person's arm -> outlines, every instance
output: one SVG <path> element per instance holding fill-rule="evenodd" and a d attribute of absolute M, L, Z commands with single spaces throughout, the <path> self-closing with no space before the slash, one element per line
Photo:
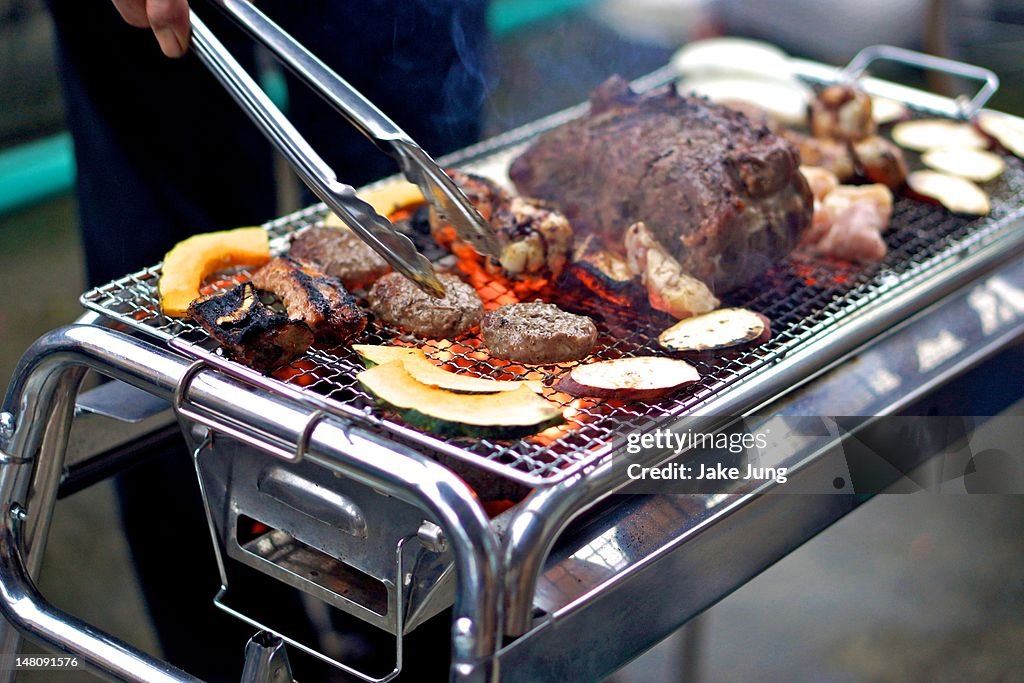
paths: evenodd
<path fill-rule="evenodd" d="M 188 0 L 112 0 L 118 11 L 127 23 L 138 28 L 151 28 L 164 54 L 170 57 L 180 57 L 187 51 L 190 38 L 190 28 Z"/>

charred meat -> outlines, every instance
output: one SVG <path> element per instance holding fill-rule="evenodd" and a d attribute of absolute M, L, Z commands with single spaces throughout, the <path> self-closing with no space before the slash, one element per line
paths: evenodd
<path fill-rule="evenodd" d="M 877 135 L 873 135 L 852 143 L 851 148 L 861 174 L 868 180 L 874 183 L 881 183 L 893 189 L 899 189 L 904 183 L 909 172 L 902 152 L 895 144 Z"/>
<path fill-rule="evenodd" d="M 296 259 L 318 264 L 326 274 L 340 280 L 346 289 L 351 290 L 369 287 L 377 279 L 391 270 L 391 266 L 348 228 L 322 227 L 314 227 L 300 233 L 291 244 L 289 256 Z"/>
<path fill-rule="evenodd" d="M 482 335 L 485 343 L 493 356 L 522 363 L 533 364 L 544 364 L 578 360 L 589 354 L 596 343 L 597 328 L 589 317 L 568 313 L 551 304 L 535 302 L 505 305 L 485 315 L 481 324 Z"/>
<path fill-rule="evenodd" d="M 541 277 L 558 278 L 567 263 L 573 239 L 573 231 L 567 219 L 552 206 L 541 200 L 511 195 L 491 180 L 482 177 L 450 170 L 449 174 L 463 189 L 469 199 L 494 229 L 501 251 L 495 272 L 514 279 Z M 454 231 L 443 218 L 432 212 L 431 217 L 432 234 L 441 245 L 458 252 L 468 253 L 459 243 Z"/>
<path fill-rule="evenodd" d="M 188 307 L 188 316 L 200 325 L 221 345 L 227 356 L 244 364 L 264 372 L 289 363 L 306 351 L 313 342 L 314 334 L 302 320 L 291 320 L 286 314 L 278 312 L 263 302 L 252 283 L 246 282 L 233 288 L 197 299 Z"/>
<path fill-rule="evenodd" d="M 590 234 L 576 245 L 572 260 L 559 281 L 559 289 L 568 291 L 579 290 L 595 294 L 602 299 L 623 307 L 631 308 L 646 299 L 646 291 L 636 278 L 625 258 L 621 257 L 604 246 L 596 235 Z"/>
<path fill-rule="evenodd" d="M 423 292 L 414 284 L 399 273 L 389 273 L 378 280 L 368 292 L 370 308 L 378 319 L 386 324 L 399 327 L 420 337 L 440 339 L 453 338 L 466 332 L 478 325 L 483 315 L 483 304 L 477 292 L 470 286 L 452 274 L 438 274 L 439 279 L 446 289 L 445 297 L 438 299 Z"/>
<path fill-rule="evenodd" d="M 827 87 L 812 101 L 810 111 L 810 126 L 813 137 L 828 138 L 844 141 L 858 141 L 876 134 L 876 124 L 872 114 L 872 98 L 858 87 L 848 84 L 840 84 Z"/>
<path fill-rule="evenodd" d="M 317 342 L 326 346 L 336 346 L 361 333 L 367 323 L 366 314 L 338 280 L 325 274 L 312 264 L 285 257 L 274 258 L 254 274 L 252 280 L 256 287 L 273 293 L 283 302 L 291 318 L 301 320 L 314 332 Z"/>
<path fill-rule="evenodd" d="M 755 126 L 740 112 L 693 97 L 680 96 L 671 88 L 643 96 L 633 93 L 622 78 L 613 78 L 601 86 L 592 97 L 589 115 L 544 134 L 513 163 L 509 175 L 523 194 L 552 201 L 566 216 L 578 235 L 599 233 L 608 245 L 621 244 L 626 228 L 642 220 L 686 272 L 710 285 L 716 293 L 726 292 L 758 274 L 790 252 L 811 223 L 812 199 L 807 183 L 798 171 L 799 157 L 791 144 L 765 126 Z"/>
<path fill-rule="evenodd" d="M 504 273 L 511 277 L 534 276 L 549 276 L 557 278 L 564 269 L 573 240 L 573 230 L 565 217 L 548 204 L 539 200 L 521 197 L 513 197 L 506 203 L 500 206 L 492 219 L 501 249 L 499 261 Z"/>
<path fill-rule="evenodd" d="M 848 142 L 831 139 L 810 137 L 794 131 L 786 131 L 783 135 L 798 148 L 801 165 L 822 168 L 832 173 L 841 182 L 847 182 L 857 177 L 857 164 Z"/>

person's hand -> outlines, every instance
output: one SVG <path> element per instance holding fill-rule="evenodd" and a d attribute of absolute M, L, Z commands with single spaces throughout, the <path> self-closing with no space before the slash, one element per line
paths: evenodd
<path fill-rule="evenodd" d="M 180 57 L 187 51 L 190 39 L 189 0 L 112 0 L 117 9 L 128 24 L 140 28 L 151 28 L 164 54 L 170 57 Z"/>

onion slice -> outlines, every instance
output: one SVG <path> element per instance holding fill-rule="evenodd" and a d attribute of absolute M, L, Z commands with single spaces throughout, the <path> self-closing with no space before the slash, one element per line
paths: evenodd
<path fill-rule="evenodd" d="M 963 147 L 981 149 L 988 147 L 988 141 L 972 125 L 941 119 L 922 119 L 896 124 L 892 130 L 893 140 L 902 147 L 917 151 L 922 151 L 950 147 Z"/>
<path fill-rule="evenodd" d="M 579 365 L 558 382 L 556 389 L 574 396 L 631 400 L 644 400 L 660 398 L 681 387 L 699 381 L 699 375 L 696 369 L 683 360 L 654 356 L 620 358 Z"/>
<path fill-rule="evenodd" d="M 994 179 L 1003 173 L 1005 169 L 1005 163 L 1002 158 L 995 154 L 984 150 L 957 147 L 930 150 L 922 155 L 921 160 L 925 165 L 935 170 L 969 179 L 976 182 L 986 182 Z"/>
<path fill-rule="evenodd" d="M 976 122 L 982 131 L 993 138 L 1004 148 L 1019 157 L 1024 158 L 1024 121 L 1010 116 L 987 111 L 981 113 Z"/>
<path fill-rule="evenodd" d="M 989 196 L 969 179 L 934 171 L 918 171 L 908 175 L 907 184 L 913 192 L 923 197 L 936 200 L 952 212 L 975 215 L 987 215 L 990 211 Z"/>
<path fill-rule="evenodd" d="M 725 308 L 682 320 L 661 333 L 658 340 L 662 347 L 676 352 L 701 352 L 727 348 L 744 344 L 762 343 L 770 337 L 770 321 L 764 316 L 748 309 L 736 308 Z"/>

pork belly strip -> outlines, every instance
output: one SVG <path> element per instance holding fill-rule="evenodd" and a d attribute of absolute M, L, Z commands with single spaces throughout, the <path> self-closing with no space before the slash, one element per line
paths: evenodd
<path fill-rule="evenodd" d="M 247 282 L 228 290 L 203 297 L 192 302 L 188 310 L 188 316 L 206 330 L 208 334 L 218 342 L 228 357 L 261 371 L 266 372 L 291 362 L 304 353 L 313 342 L 314 334 L 302 320 L 291 320 L 286 314 L 277 312 L 263 303 L 252 283 Z"/>
<path fill-rule="evenodd" d="M 686 272 L 709 284 L 718 295 L 746 282 L 789 253 L 811 223 L 813 201 L 808 185 L 798 170 L 799 158 L 794 146 L 765 126 L 754 126 L 744 114 L 697 98 L 680 96 L 671 88 L 645 95 L 634 94 L 620 77 L 605 82 L 592 96 L 590 114 L 543 134 L 511 165 L 510 176 L 521 193 L 552 201 L 568 218 L 578 237 L 597 232 L 608 246 L 621 245 L 625 231 L 636 222 L 644 222 Z"/>
<path fill-rule="evenodd" d="M 336 346 L 345 342 L 362 332 L 366 325 L 367 319 L 366 313 L 358 306 L 355 299 L 336 278 L 328 276 L 312 264 L 285 257 L 276 257 L 253 274 L 252 281 L 257 288 L 271 292 L 279 297 L 286 307 L 290 318 L 303 320 L 313 331 L 317 342 L 326 346 Z"/>

